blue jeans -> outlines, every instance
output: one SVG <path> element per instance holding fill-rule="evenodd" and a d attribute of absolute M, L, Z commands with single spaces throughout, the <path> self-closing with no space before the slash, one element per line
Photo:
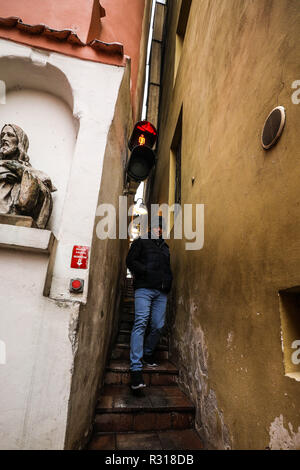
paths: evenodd
<path fill-rule="evenodd" d="M 142 370 L 142 359 L 143 355 L 151 355 L 153 354 L 159 340 L 161 331 L 164 325 L 167 301 L 167 294 L 155 289 L 140 288 L 135 290 L 135 318 L 131 336 L 130 363 L 130 369 L 133 371 Z M 151 314 L 150 332 L 144 343 L 144 336 L 150 314 Z"/>

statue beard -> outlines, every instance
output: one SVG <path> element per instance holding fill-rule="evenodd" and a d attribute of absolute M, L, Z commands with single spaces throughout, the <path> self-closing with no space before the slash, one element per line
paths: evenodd
<path fill-rule="evenodd" d="M 7 142 L 5 142 L 1 145 L 0 149 L 0 153 L 2 157 L 2 159 L 18 159 L 18 150 L 16 146 L 15 145 L 11 145 Z"/>

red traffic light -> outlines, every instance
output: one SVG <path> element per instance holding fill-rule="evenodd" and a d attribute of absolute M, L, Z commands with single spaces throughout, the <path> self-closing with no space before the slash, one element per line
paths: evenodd
<path fill-rule="evenodd" d="M 128 162 L 126 170 L 130 178 L 136 181 L 144 181 L 148 177 L 151 170 L 155 163 L 155 155 L 152 149 L 144 145 L 140 145 L 135 147 L 132 152 L 129 162 Z"/>
<path fill-rule="evenodd" d="M 152 149 L 157 139 L 157 132 L 154 126 L 148 121 L 140 121 L 135 124 L 128 146 L 132 153 L 127 164 L 126 170 L 129 178 L 135 181 L 144 181 L 149 175 L 151 170 L 155 164 L 155 154 Z"/>
<path fill-rule="evenodd" d="M 150 148 L 154 147 L 157 137 L 157 132 L 154 126 L 148 121 L 139 121 L 134 127 L 131 137 L 129 141 L 128 146 L 131 151 L 137 146 L 144 145 Z"/>
<path fill-rule="evenodd" d="M 143 132 L 147 132 L 154 135 L 155 137 L 157 134 L 157 132 L 155 128 L 150 122 L 146 121 L 142 121 L 138 123 L 137 123 L 135 127 Z"/>

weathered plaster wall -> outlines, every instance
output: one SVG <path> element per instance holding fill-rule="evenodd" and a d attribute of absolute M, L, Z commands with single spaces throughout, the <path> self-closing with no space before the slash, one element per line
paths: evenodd
<path fill-rule="evenodd" d="M 96 217 L 94 227 L 89 285 L 89 296 L 87 304 L 81 308 L 78 323 L 78 351 L 75 361 L 75 371 L 72 382 L 72 390 L 69 407 L 68 430 L 65 445 L 65 449 L 75 449 L 83 447 L 88 437 L 94 415 L 96 403 L 105 373 L 105 368 L 117 331 L 119 307 L 125 273 L 125 259 L 127 248 L 127 240 L 100 240 L 97 235 L 96 230 L 100 217 Z M 120 89 L 113 119 L 108 136 L 105 153 L 101 187 L 97 204 L 113 204 L 116 209 L 118 226 L 118 216 L 119 196 L 123 194 L 124 172 L 127 154 L 127 144 L 132 126 L 132 111 L 130 97 L 130 68 L 128 64 Z"/>
<path fill-rule="evenodd" d="M 42 296 L 48 261 L 47 255 L 0 249 L 0 297 L 1 301 L 0 316 L 0 338 L 6 346 L 6 362 L 0 365 L 0 380 L 1 384 L 0 401 L 0 446 L 1 450 L 40 449 L 61 449 L 63 446 L 67 416 L 67 406 L 69 398 L 73 358 L 71 344 L 68 337 L 69 327 L 73 316 L 78 316 L 79 304 L 68 302 L 56 303 Z"/>
<path fill-rule="evenodd" d="M 300 404 L 299 383 L 284 375 L 278 290 L 300 285 L 299 150 L 300 106 L 291 103 L 292 85 L 299 77 L 300 46 L 299 42 L 300 16 L 299 2 L 295 0 L 225 0 L 193 0 L 176 81 L 173 87 L 175 37 L 180 1 L 168 2 L 168 28 L 165 48 L 160 119 L 158 160 L 153 201 L 168 202 L 169 153 L 179 114 L 183 105 L 182 150 L 182 203 L 205 203 L 205 244 L 201 251 L 184 251 L 184 241 L 170 242 L 175 279 L 171 305 L 172 351 L 181 369 L 182 386 L 189 390 L 197 409 L 197 425 L 207 447 L 243 449 L 266 448 L 299 448 Z M 266 152 L 260 147 L 260 135 L 265 118 L 275 105 L 286 106 L 287 122 L 282 138 L 273 150 Z"/>
<path fill-rule="evenodd" d="M 56 138 L 57 152 L 65 161 L 58 164 L 60 172 L 60 181 L 64 180 L 65 193 L 62 197 L 59 214 L 53 214 L 53 227 L 58 243 L 53 260 L 53 276 L 50 280 L 49 298 L 43 297 L 43 292 L 49 260 L 49 256 L 2 249 L 0 258 L 1 268 L 1 319 L 0 340 L 6 344 L 7 362 L 0 365 L 1 381 L 1 405 L 0 416 L 1 448 L 6 449 L 62 449 L 64 445 L 72 374 L 75 370 L 74 361 L 78 346 L 79 305 L 88 302 L 88 270 L 73 270 L 70 266 L 73 245 L 83 245 L 91 247 L 107 140 L 125 68 L 113 67 L 98 63 L 91 63 L 53 53 L 41 51 L 0 39 L 0 64 L 7 64 L 0 71 L 0 79 L 5 81 L 8 91 L 19 90 L 19 99 L 11 101 L 9 95 L 7 113 L 4 104 L 1 110 L 1 120 L 6 121 L 20 113 L 30 113 L 25 96 L 39 94 L 40 99 L 50 92 L 57 97 L 49 97 L 49 115 L 45 115 L 45 100 L 38 99 L 34 116 L 21 120 L 30 130 L 30 138 L 35 145 L 39 144 L 40 153 L 34 150 L 34 164 L 39 168 L 48 169 L 52 177 L 53 154 L 52 141 L 50 147 L 43 151 L 43 145 L 47 145 L 50 134 Z M 86 278 L 84 294 L 69 294 L 69 281 L 75 277 Z M 114 292 L 104 282 L 103 294 L 111 296 Z M 68 105 L 69 109 L 63 117 L 59 111 Z M 68 133 L 65 141 L 61 138 L 61 129 Z M 55 126 L 66 124 L 55 134 Z M 93 246 L 89 254 L 92 261 L 94 255 Z M 118 176 L 122 178 L 122 168 L 118 168 Z M 47 135 L 46 125 L 52 123 Z M 41 117 L 40 122 L 35 121 L 37 116 Z M 72 146 L 72 155 L 67 154 Z M 15 74 L 11 72 L 15 63 Z M 74 127 L 72 120 L 79 123 Z M 99 292 L 103 286 L 97 285 Z M 57 116 L 54 124 L 53 114 Z M 75 143 L 74 132 L 77 138 Z"/>

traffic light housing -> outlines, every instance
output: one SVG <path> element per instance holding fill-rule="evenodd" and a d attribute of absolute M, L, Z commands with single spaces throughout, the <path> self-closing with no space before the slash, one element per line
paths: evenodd
<path fill-rule="evenodd" d="M 152 148 L 155 144 L 157 139 L 157 132 L 154 126 L 149 121 L 140 121 L 135 126 L 128 144 L 128 146 L 131 151 L 131 155 L 128 162 L 126 170 L 129 177 L 135 181 L 143 181 L 148 177 L 151 170 L 155 163 L 155 154 Z"/>

